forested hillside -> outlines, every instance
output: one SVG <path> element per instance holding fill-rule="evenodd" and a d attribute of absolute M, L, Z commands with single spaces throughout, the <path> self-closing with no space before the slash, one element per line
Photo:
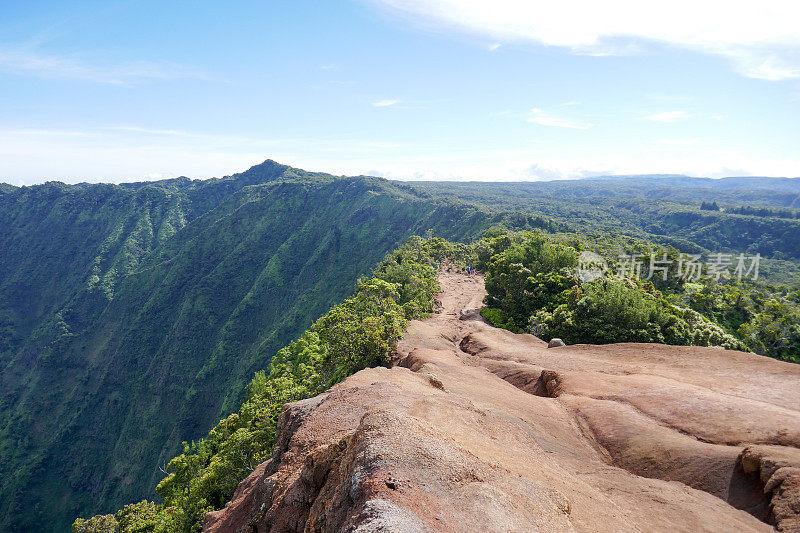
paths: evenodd
<path fill-rule="evenodd" d="M 569 344 L 599 344 L 634 342 L 705 346 L 747 351 L 800 364 L 800 292 L 796 287 L 776 286 L 744 276 L 718 276 L 699 271 L 696 276 L 680 271 L 688 256 L 673 248 L 665 248 L 642 241 L 626 241 L 618 239 L 595 239 L 579 234 L 545 235 L 539 232 L 510 232 L 493 228 L 475 245 L 478 253 L 474 263 L 486 273 L 487 307 L 480 312 L 494 325 L 516 332 L 527 332 L 547 341 L 557 338 Z M 638 274 L 625 266 L 625 250 L 645 257 L 662 255 L 659 261 L 644 261 Z M 592 271 L 591 264 L 604 264 L 608 268 Z"/>
<path fill-rule="evenodd" d="M 3 530 L 35 530 L 43 523 L 64 531 L 76 516 L 111 510 L 149 495 L 163 475 L 160 468 L 179 451 L 181 442 L 201 437 L 221 418 L 238 408 L 254 372 L 266 368 L 273 354 L 353 290 L 356 279 L 373 268 L 383 255 L 414 234 L 433 233 L 454 239 L 466 239 L 501 221 L 515 227 L 557 227 L 536 216 L 492 214 L 464 204 L 422 198 L 410 188 L 374 178 L 342 178 L 304 172 L 268 161 L 240 175 L 205 181 L 182 179 L 126 185 L 67 185 L 56 183 L 20 188 L 5 188 L 0 198 L 0 349 L 2 400 L 0 407 L 0 512 Z"/>

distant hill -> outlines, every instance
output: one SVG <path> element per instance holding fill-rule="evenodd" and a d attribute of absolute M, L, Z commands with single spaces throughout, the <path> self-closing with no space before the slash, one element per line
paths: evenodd
<path fill-rule="evenodd" d="M 800 192 L 800 178 L 746 176 L 742 177 L 735 177 L 713 178 L 693 177 L 682 175 L 673 175 L 655 174 L 653 175 L 626 175 L 604 176 L 585 178 L 585 181 L 607 181 L 620 180 L 631 183 L 691 188 L 704 188 L 720 190 L 742 189 L 780 191 L 787 192 Z"/>
<path fill-rule="evenodd" d="M 462 197 L 466 195 L 486 201 L 500 198 L 509 201 L 546 196 L 567 199 L 600 197 L 607 198 L 655 198 L 690 203 L 705 201 L 714 201 L 738 204 L 747 203 L 759 205 L 785 207 L 800 207 L 800 178 L 765 178 L 755 177 L 711 179 L 669 175 L 648 175 L 644 176 L 608 176 L 584 179 L 525 182 L 408 182 L 421 191 L 455 193 Z"/>

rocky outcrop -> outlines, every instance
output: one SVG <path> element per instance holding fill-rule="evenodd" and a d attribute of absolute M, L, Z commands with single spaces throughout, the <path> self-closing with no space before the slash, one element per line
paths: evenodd
<path fill-rule="evenodd" d="M 274 457 L 241 483 L 226 509 L 206 515 L 204 531 L 266 532 L 271 531 L 768 531 L 797 531 L 800 514 L 800 366 L 742 353 L 709 349 L 636 344 L 597 346 L 564 346 L 552 351 L 541 339 L 491 328 L 476 312 L 483 295 L 481 279 L 443 274 L 437 312 L 425 321 L 412 322 L 397 349 L 396 367 L 364 370 L 340 383 L 323 396 L 287 405 L 282 414 Z"/>

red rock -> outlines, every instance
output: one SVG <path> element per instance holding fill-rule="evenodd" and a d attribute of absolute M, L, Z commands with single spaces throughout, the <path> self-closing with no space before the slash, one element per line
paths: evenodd
<path fill-rule="evenodd" d="M 287 531 L 688 531 L 744 531 L 800 530 L 800 367 L 745 353 L 699 348 L 638 344 L 564 346 L 552 351 L 538 338 L 491 328 L 476 312 L 484 294 L 481 279 L 442 273 L 439 310 L 426 321 L 413 321 L 397 349 L 397 366 L 360 371 L 319 397 L 287 405 L 281 417 L 275 455 L 241 483 L 228 507 L 206 515 L 204 531 L 246 532 Z"/>

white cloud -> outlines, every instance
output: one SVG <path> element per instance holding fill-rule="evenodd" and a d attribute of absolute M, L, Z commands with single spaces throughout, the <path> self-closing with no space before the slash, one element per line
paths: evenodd
<path fill-rule="evenodd" d="M 28 73 L 44 77 L 77 79 L 101 83 L 120 85 L 143 79 L 159 79 L 204 78 L 199 72 L 183 66 L 164 62 L 139 61 L 107 65 L 92 63 L 76 55 L 58 55 L 42 53 L 34 48 L 25 46 L 21 47 L 0 47 L 0 70 L 17 74 Z"/>
<path fill-rule="evenodd" d="M 492 52 L 496 51 L 503 45 L 500 43 L 493 43 L 487 47 L 488 50 Z"/>
<path fill-rule="evenodd" d="M 651 141 L 655 144 L 669 146 L 687 146 L 692 145 L 696 143 L 696 139 L 658 139 L 660 140 Z"/>
<path fill-rule="evenodd" d="M 553 116 L 538 108 L 534 108 L 526 120 L 528 122 L 544 126 L 574 129 L 584 130 L 592 127 L 592 124 L 574 121 L 569 119 L 557 117 Z"/>
<path fill-rule="evenodd" d="M 666 112 L 661 112 L 653 114 L 643 117 L 644 119 L 659 122 L 671 123 L 686 119 L 690 117 L 690 115 L 683 111 L 668 111 Z"/>
<path fill-rule="evenodd" d="M 34 136 L 65 137 L 86 136 L 87 132 L 76 130 L 41 129 L 32 129 L 0 129 L 0 135 L 21 136 Z"/>
<path fill-rule="evenodd" d="M 412 19 L 421 19 L 438 28 L 447 27 L 503 41 L 531 41 L 545 45 L 563 47 L 582 54 L 603 55 L 638 52 L 649 43 L 661 43 L 725 57 L 744 75 L 765 80 L 780 80 L 800 77 L 800 31 L 796 28 L 800 17 L 800 3 L 795 0 L 766 0 L 732 3 L 727 0 L 675 0 L 657 3 L 634 0 L 566 0 L 559 2 L 536 2 L 529 0 L 495 0 L 489 3 L 482 0 L 367 0 Z"/>
<path fill-rule="evenodd" d="M 395 105 L 401 102 L 397 99 L 383 99 L 381 100 L 374 101 L 370 104 L 374 107 L 387 107 Z"/>
<path fill-rule="evenodd" d="M 138 133 L 158 135 L 179 136 L 189 136 L 192 134 L 181 130 L 146 128 L 138 126 L 111 126 L 105 129 L 116 131 Z"/>
<path fill-rule="evenodd" d="M 305 169 L 343 173 L 361 173 L 361 162 L 373 159 L 376 164 L 394 160 L 408 148 L 401 144 L 370 139 L 361 139 L 338 135 L 328 137 L 278 138 L 209 133 L 176 129 L 162 129 L 133 125 L 111 125 L 80 130 L 0 128 L 0 181 L 17 185 L 39 183 L 54 179 L 73 183 L 81 181 L 135 181 L 185 175 L 197 178 L 228 175 L 248 168 L 269 158 Z"/>
<path fill-rule="evenodd" d="M 550 180 L 563 179 L 564 177 L 562 171 L 556 168 L 543 166 L 537 163 L 536 162 L 523 171 L 526 177 L 536 180 Z"/>

